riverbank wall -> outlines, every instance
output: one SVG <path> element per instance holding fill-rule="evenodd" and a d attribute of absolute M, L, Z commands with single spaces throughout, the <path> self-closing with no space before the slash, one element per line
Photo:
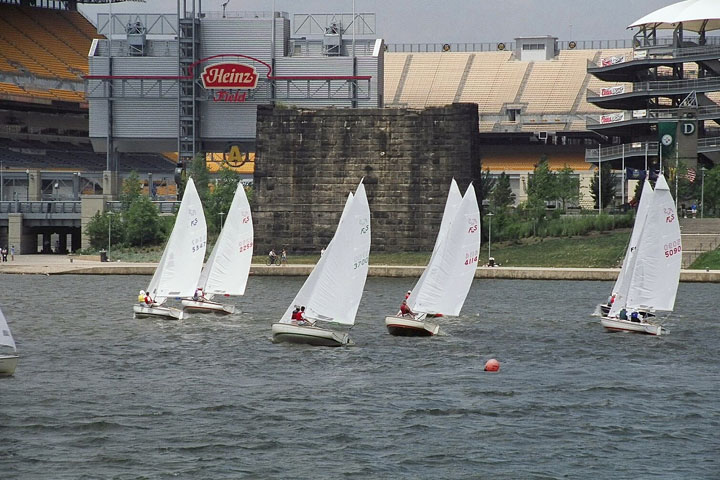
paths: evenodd
<path fill-rule="evenodd" d="M 156 263 L 102 262 L 74 259 L 72 263 L 67 258 L 60 256 L 33 256 L 19 256 L 16 261 L 0 263 L 0 274 L 77 275 L 152 275 L 156 267 Z M 598 281 L 614 281 L 617 277 L 619 269 L 611 268 L 555 268 L 533 267 L 482 267 L 477 268 L 475 278 L 482 279 L 547 280 Z M 301 265 L 277 266 L 251 265 L 251 276 L 308 276 L 314 266 L 313 264 Z M 369 277 L 418 278 L 425 267 L 416 266 L 371 265 L 368 272 Z M 720 283 L 720 270 L 682 270 L 680 282 Z"/>

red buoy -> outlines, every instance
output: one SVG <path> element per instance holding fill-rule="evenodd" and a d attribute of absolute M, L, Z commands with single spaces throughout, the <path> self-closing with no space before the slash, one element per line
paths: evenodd
<path fill-rule="evenodd" d="M 500 366 L 499 362 L 495 359 L 491 359 L 486 362 L 484 370 L 487 371 L 492 372 L 496 372 L 499 370 Z"/>

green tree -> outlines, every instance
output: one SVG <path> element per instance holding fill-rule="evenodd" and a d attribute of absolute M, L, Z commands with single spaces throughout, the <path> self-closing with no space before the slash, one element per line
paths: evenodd
<path fill-rule="evenodd" d="M 131 171 L 128 177 L 123 181 L 120 199 L 123 211 L 127 211 L 132 203 L 143 194 L 142 189 L 143 187 L 137 172 Z"/>
<path fill-rule="evenodd" d="M 220 212 L 224 214 L 221 218 L 227 218 L 226 216 L 229 210 L 237 188 L 237 186 L 240 181 L 240 174 L 224 165 L 218 173 L 217 181 L 209 195 L 205 206 L 205 210 L 208 227 L 209 232 L 218 232 L 222 229 L 220 223 L 221 217 Z"/>
<path fill-rule="evenodd" d="M 704 204 L 705 202 L 703 213 L 706 217 L 709 213 L 716 214 L 720 208 L 720 166 L 716 166 L 713 168 L 706 171 L 704 183 Z"/>
<path fill-rule="evenodd" d="M 125 214 L 125 237 L 126 243 L 132 246 L 137 246 L 150 245 L 158 243 L 163 239 L 162 224 L 157 207 L 145 196 L 141 196 L 132 203 L 129 209 Z"/>
<path fill-rule="evenodd" d="M 209 195 L 209 189 L 210 175 L 208 171 L 204 154 L 198 154 L 190 164 L 188 171 L 183 184 L 183 193 L 187 184 L 187 178 L 192 178 L 193 180 L 199 196 L 203 204 L 205 204 Z"/>
<path fill-rule="evenodd" d="M 557 181 L 556 176 L 549 168 L 547 155 L 543 155 L 531 174 L 528 177 L 528 179 L 526 191 L 528 195 L 528 202 L 537 203 L 537 201 L 552 201 L 557 199 Z"/>
<path fill-rule="evenodd" d="M 563 210 L 566 210 L 568 203 L 577 203 L 580 198 L 580 191 L 579 193 L 580 182 L 579 177 L 575 174 L 573 169 L 566 165 L 557 173 L 556 180 L 556 191 L 557 197 L 561 200 Z"/>
<path fill-rule="evenodd" d="M 513 204 L 515 200 L 515 195 L 512 191 L 510 184 L 510 177 L 504 172 L 502 172 L 496 181 L 495 186 L 492 191 L 490 200 L 493 207 L 500 210 Z"/>
<path fill-rule="evenodd" d="M 602 165 L 602 209 L 606 208 L 611 203 L 615 196 L 616 192 L 617 176 L 612 171 L 610 165 L 606 163 Z M 596 172 L 591 181 L 590 189 L 596 210 L 598 206 L 599 189 L 598 186 L 598 173 Z"/>
<path fill-rule="evenodd" d="M 480 186 L 480 194 L 479 203 L 481 207 L 481 210 L 484 210 L 483 206 L 485 200 L 488 200 L 491 192 L 492 191 L 496 181 L 491 175 L 489 169 L 484 170 L 486 171 L 481 171 Z"/>
<path fill-rule="evenodd" d="M 116 245 L 123 244 L 125 237 L 125 224 L 120 214 L 115 213 L 111 214 L 108 212 L 103 213 L 97 212 L 90 220 L 87 225 L 85 231 L 89 238 L 91 247 L 98 250 L 108 247 L 108 234 L 111 234 L 111 244 Z"/>

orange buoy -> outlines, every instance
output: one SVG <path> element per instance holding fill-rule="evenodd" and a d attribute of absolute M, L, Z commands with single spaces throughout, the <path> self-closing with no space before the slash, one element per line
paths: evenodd
<path fill-rule="evenodd" d="M 484 370 L 487 371 L 492 372 L 496 372 L 499 370 L 500 366 L 499 362 L 495 359 L 491 359 L 486 362 Z"/>

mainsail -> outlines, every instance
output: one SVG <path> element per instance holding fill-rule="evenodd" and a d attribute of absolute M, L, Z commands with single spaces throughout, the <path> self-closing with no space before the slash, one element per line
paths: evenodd
<path fill-rule="evenodd" d="M 215 294 L 228 295 L 244 295 L 253 254 L 253 226 L 249 203 L 242 183 L 238 183 L 236 191 L 221 232 L 209 258 L 201 274 L 198 285 L 207 296 Z"/>
<path fill-rule="evenodd" d="M 201 202 L 194 183 L 190 177 L 187 183 L 173 229 L 160 261 L 147 290 L 156 303 L 161 304 L 169 297 L 173 296 L 182 297 L 189 297 L 194 294 L 205 256 L 207 231 L 206 222 Z"/>
<path fill-rule="evenodd" d="M 627 309 L 645 309 L 667 311 L 673 311 L 679 281 L 682 259 L 681 233 L 673 199 L 664 176 L 660 175 L 656 183 L 652 202 L 641 236 L 628 292 Z"/>
<path fill-rule="evenodd" d="M 290 316 L 296 306 L 306 306 L 305 316 L 309 319 L 348 325 L 353 325 L 362 295 L 368 271 L 371 234 L 370 229 L 370 212 L 364 185 L 361 181 L 354 195 L 350 194 L 347 200 L 334 236 L 322 256 L 281 319 L 280 323 L 290 323 Z"/>
<path fill-rule="evenodd" d="M 465 301 L 477 268 L 480 244 L 480 215 L 474 188 L 471 183 L 457 208 L 447 209 L 454 191 L 452 184 L 445 211 L 450 213 L 450 219 L 445 228 L 442 223 L 431 259 L 408 299 L 408 304 L 412 310 L 418 313 L 441 313 L 445 315 L 458 315 Z"/>

